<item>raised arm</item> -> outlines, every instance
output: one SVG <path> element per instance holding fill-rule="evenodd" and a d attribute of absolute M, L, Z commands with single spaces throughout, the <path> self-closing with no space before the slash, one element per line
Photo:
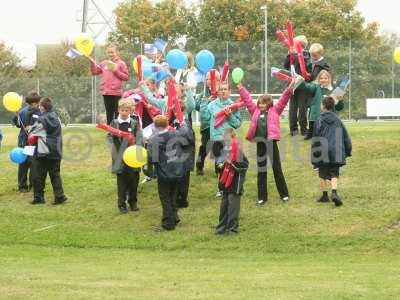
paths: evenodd
<path fill-rule="evenodd" d="M 283 93 L 279 100 L 277 104 L 274 105 L 274 108 L 278 114 L 279 115 L 281 115 L 283 111 L 290 99 L 293 93 L 293 91 L 291 87 L 288 87 Z"/>
<path fill-rule="evenodd" d="M 241 100 L 245 103 L 250 115 L 253 115 L 254 111 L 256 110 L 257 106 L 253 101 L 253 100 L 250 94 L 247 90 L 246 88 L 241 85 L 239 85 L 239 92 Z"/>

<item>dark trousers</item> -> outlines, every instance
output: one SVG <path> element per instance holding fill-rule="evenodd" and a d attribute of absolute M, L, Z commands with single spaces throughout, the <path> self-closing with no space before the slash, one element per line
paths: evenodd
<path fill-rule="evenodd" d="M 232 193 L 224 192 L 220 207 L 219 223 L 216 228 L 216 232 L 221 234 L 225 232 L 233 232 L 237 233 L 239 230 L 239 222 L 240 206 L 240 202 L 241 196 L 237 194 Z"/>
<path fill-rule="evenodd" d="M 121 97 L 120 96 L 104 95 L 103 94 L 105 108 L 106 112 L 107 124 L 109 124 L 111 123 L 113 119 L 115 119 L 118 113 L 118 101 L 119 101 Z"/>
<path fill-rule="evenodd" d="M 303 93 L 298 93 L 293 96 L 289 103 L 289 118 L 290 132 L 292 133 L 296 131 L 298 131 L 298 124 L 299 122 L 301 133 L 305 134 L 307 130 L 307 115 L 308 99 L 308 95 Z"/>
<path fill-rule="evenodd" d="M 175 229 L 175 227 L 178 221 L 177 216 L 177 207 L 176 203 L 178 191 L 178 185 L 181 183 L 168 183 L 158 180 L 158 191 L 162 207 L 162 218 L 161 222 L 164 229 L 171 230 Z"/>
<path fill-rule="evenodd" d="M 179 183 L 178 187 L 178 191 L 176 205 L 177 203 L 177 208 L 185 208 L 189 206 L 188 200 L 188 196 L 190 181 L 190 171 L 188 171 L 183 179 L 183 181 Z"/>
<path fill-rule="evenodd" d="M 126 208 L 126 199 L 131 206 L 137 202 L 137 190 L 139 182 L 140 173 L 130 168 L 126 167 L 123 172 L 117 175 L 118 200 L 118 208 Z"/>
<path fill-rule="evenodd" d="M 205 159 L 209 151 L 209 149 L 207 146 L 208 143 L 210 139 L 210 128 L 208 128 L 201 131 L 201 144 L 199 148 L 198 157 L 196 163 L 196 169 L 199 170 L 203 170 L 204 168 Z"/>
<path fill-rule="evenodd" d="M 44 192 L 46 181 L 47 174 L 49 174 L 53 190 L 55 201 L 61 200 L 65 198 L 60 173 L 60 168 L 61 160 L 55 160 L 44 158 L 35 158 L 32 160 L 33 174 L 34 200 L 35 201 L 44 201 Z"/>
<path fill-rule="evenodd" d="M 32 170 L 30 170 L 32 165 L 32 160 L 29 156 L 26 161 L 18 166 L 18 189 L 20 190 L 27 189 L 31 189 L 32 185 L 33 185 L 32 178 Z"/>
<path fill-rule="evenodd" d="M 263 141 L 257 142 L 257 163 L 258 171 L 257 176 L 258 196 L 258 200 L 268 201 L 267 180 L 267 158 L 269 158 L 272 165 L 273 172 L 277 189 L 281 198 L 288 197 L 289 195 L 287 185 L 282 171 L 279 151 L 277 141 L 267 141 Z"/>

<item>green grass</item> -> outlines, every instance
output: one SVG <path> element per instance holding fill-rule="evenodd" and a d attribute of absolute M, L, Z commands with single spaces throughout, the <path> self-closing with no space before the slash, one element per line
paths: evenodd
<path fill-rule="evenodd" d="M 47 204 L 43 206 L 30 206 L 31 195 L 16 193 L 16 166 L 9 162 L 8 153 L 15 145 L 17 130 L 10 128 L 4 129 L 5 136 L 0 155 L 0 299 L 278 299 L 400 299 L 400 204 L 399 200 L 400 164 L 400 123 L 394 122 L 381 123 L 369 122 L 347 124 L 353 140 L 353 157 L 349 159 L 339 183 L 339 193 L 343 196 L 344 206 L 336 209 L 330 204 L 316 204 L 315 199 L 319 196 L 318 179 L 309 162 L 309 143 L 288 137 L 287 124 L 281 124 L 284 130 L 280 148 L 285 173 L 291 197 L 290 203 L 286 205 L 280 202 L 271 173 L 269 177 L 269 203 L 264 207 L 256 207 L 256 182 L 253 162 L 249 171 L 242 201 L 240 235 L 221 237 L 213 235 L 213 229 L 218 217 L 219 199 L 214 198 L 216 183 L 211 162 L 207 165 L 206 177 L 193 176 L 190 189 L 190 207 L 180 212 L 182 223 L 175 232 L 157 233 L 151 227 L 159 224 L 161 211 L 156 185 L 152 182 L 142 186 L 139 195 L 140 212 L 121 216 L 116 209 L 116 179 L 109 173 L 110 156 L 103 132 L 88 128 L 68 128 L 64 130 L 65 156 L 62 167 L 65 190 L 70 202 L 60 207 L 51 207 L 52 195 L 50 184 L 46 193 Z M 247 156 L 254 157 L 254 146 L 245 142 Z M 294 154 L 297 145 L 300 149 Z"/>

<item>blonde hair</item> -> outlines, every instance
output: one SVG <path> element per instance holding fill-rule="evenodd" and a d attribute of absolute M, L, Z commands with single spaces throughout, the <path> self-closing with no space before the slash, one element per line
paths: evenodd
<path fill-rule="evenodd" d="M 319 83 L 320 77 L 324 75 L 328 77 L 329 81 L 329 83 L 327 87 L 325 88 L 329 88 L 327 89 L 331 90 L 333 89 L 332 82 L 332 75 L 326 70 L 321 70 L 318 74 L 315 80 L 314 81 L 315 84 L 319 85 Z"/>
<path fill-rule="evenodd" d="M 316 53 L 322 56 L 324 53 L 324 48 L 321 44 L 317 43 L 313 43 L 310 47 L 309 51 L 311 52 L 309 53 Z"/>
<path fill-rule="evenodd" d="M 308 41 L 305 35 L 298 35 L 300 36 L 296 36 L 294 39 L 295 42 L 300 42 L 303 46 L 303 48 L 306 48 L 308 45 Z"/>
<path fill-rule="evenodd" d="M 118 108 L 126 108 L 133 109 L 133 101 L 131 99 L 127 98 L 122 98 L 124 99 L 119 100 L 118 104 Z"/>

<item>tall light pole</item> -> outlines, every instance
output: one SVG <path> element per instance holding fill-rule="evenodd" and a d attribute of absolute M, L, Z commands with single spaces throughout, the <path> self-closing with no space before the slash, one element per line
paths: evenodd
<path fill-rule="evenodd" d="M 88 20 L 87 22 L 88 8 L 88 1 L 90 0 L 85 0 L 83 1 L 83 5 L 82 22 L 82 32 L 86 32 L 87 30 L 87 26 Z"/>
<path fill-rule="evenodd" d="M 350 79 L 349 88 L 349 102 L 348 119 L 351 120 L 352 116 L 351 108 L 352 92 L 352 38 L 351 33 L 352 15 L 350 11 L 349 18 L 350 25 L 349 40 L 349 81 Z"/>
<path fill-rule="evenodd" d="M 268 41 L 268 24 L 267 5 L 263 5 L 263 6 L 259 8 L 264 11 L 264 81 L 265 79 L 264 90 L 265 94 L 269 93 L 268 92 L 268 46 L 267 39 Z"/>
<path fill-rule="evenodd" d="M 395 83 L 394 79 L 395 81 L 394 63 L 394 59 L 392 56 L 391 60 L 392 76 L 392 98 L 394 98 L 395 90 Z M 395 47 L 392 52 L 393 54 L 395 50 Z"/>

